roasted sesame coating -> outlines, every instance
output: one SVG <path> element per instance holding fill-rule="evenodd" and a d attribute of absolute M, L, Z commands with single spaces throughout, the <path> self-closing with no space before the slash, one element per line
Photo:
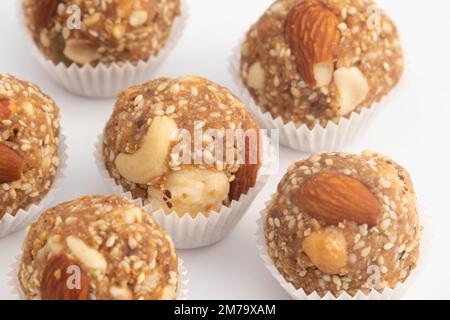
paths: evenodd
<path fill-rule="evenodd" d="M 135 196 L 151 201 L 156 197 L 164 200 L 163 208 L 169 211 L 176 210 L 180 215 L 188 212 L 195 216 L 200 211 L 207 214 L 209 210 L 217 210 L 229 200 L 227 197 L 229 186 L 233 184 L 236 172 L 242 167 L 237 161 L 239 156 L 232 141 L 229 145 L 227 140 L 226 149 L 232 151 L 233 158 L 231 162 L 222 162 L 214 157 L 214 134 L 210 134 L 209 130 L 215 130 L 223 138 L 228 130 L 236 131 L 240 130 L 259 129 L 253 117 L 240 100 L 225 88 L 201 77 L 186 77 L 174 79 L 162 78 L 147 83 L 141 86 L 132 87 L 119 94 L 114 112 L 105 129 L 103 152 L 107 168 L 111 176 L 121 185 Z M 202 205 L 196 209 L 176 206 L 172 200 L 169 185 L 179 179 L 177 175 L 191 172 L 188 179 L 207 181 L 205 185 L 210 185 L 211 193 L 205 203 L 219 193 L 225 196 L 209 204 Z M 132 181 L 118 169 L 118 159 L 120 154 L 133 155 L 143 149 L 151 135 L 156 135 L 150 155 L 137 165 L 141 167 L 151 161 L 150 157 L 160 151 L 162 156 L 153 166 L 159 172 L 148 181 Z M 195 152 L 189 155 L 190 163 L 183 162 L 185 154 L 177 148 L 183 140 L 182 130 L 192 138 L 184 150 L 191 147 L 203 151 L 203 160 L 201 164 L 195 163 Z M 160 141 L 166 135 L 171 135 L 166 151 L 162 149 Z M 198 205 L 200 201 L 200 193 L 192 196 Z M 152 127 L 157 124 L 160 128 L 153 133 Z M 197 138 L 200 142 L 200 146 L 194 145 Z M 175 127 L 171 132 L 167 127 Z M 165 127 L 160 122 L 164 121 Z M 208 192 L 207 186 L 204 192 Z"/>
<path fill-rule="evenodd" d="M 405 281 L 416 266 L 419 256 L 419 240 L 422 227 L 419 222 L 414 189 L 408 173 L 400 166 L 390 159 L 371 152 L 364 152 L 361 156 L 344 153 L 322 153 L 316 154 L 305 160 L 293 164 L 278 186 L 277 192 L 268 207 L 264 230 L 267 243 L 268 253 L 273 260 L 275 265 L 288 282 L 309 294 L 315 291 L 322 296 L 329 292 L 337 296 L 344 291 L 352 295 L 356 294 L 358 290 L 365 292 L 375 284 L 370 281 L 375 269 L 380 271 L 379 286 L 374 289 L 381 290 L 388 287 L 393 288 L 398 284 Z M 304 182 L 324 172 L 336 172 L 359 180 L 372 192 L 381 205 L 382 211 L 379 224 L 374 226 L 360 225 L 351 221 L 342 221 L 336 225 L 330 225 L 307 214 L 300 209 L 299 192 Z M 343 236 L 339 243 L 345 243 L 345 264 L 338 274 L 324 273 L 315 266 L 305 251 L 305 240 L 312 234 L 324 232 L 338 233 Z M 328 257 L 322 257 L 324 261 Z"/>
<path fill-rule="evenodd" d="M 23 0 L 23 6 L 26 18 L 26 25 L 31 32 L 35 43 L 45 56 L 56 63 L 62 62 L 68 65 L 72 63 L 96 65 L 100 63 L 106 64 L 115 63 L 121 64 L 125 62 L 137 63 L 141 60 L 146 60 L 157 55 L 167 42 L 175 19 L 180 13 L 180 0 L 78 0 L 74 1 L 62 0 Z M 80 27 L 75 25 L 79 17 Z"/>
<path fill-rule="evenodd" d="M 59 137 L 59 108 L 51 98 L 45 94 L 34 84 L 20 80 L 8 74 L 0 74 L 0 107 L 2 111 L 0 115 L 0 143 L 14 151 L 23 159 L 24 163 L 22 177 L 17 181 L 0 183 L 0 219 L 7 213 L 14 215 L 20 209 L 26 210 L 29 205 L 36 203 L 48 192 L 52 185 L 59 163 L 58 153 Z"/>
<path fill-rule="evenodd" d="M 23 246 L 23 254 L 19 274 L 20 283 L 26 299 L 43 299 L 42 290 L 48 289 L 48 284 L 42 278 L 45 269 L 53 257 L 65 257 L 78 265 L 88 280 L 88 299 L 95 300 L 128 299 L 139 300 L 176 299 L 178 279 L 178 259 L 171 240 L 146 211 L 138 207 L 133 201 L 115 196 L 86 196 L 57 206 L 46 211 L 28 230 Z M 66 270 L 55 270 L 56 277 Z"/>
<path fill-rule="evenodd" d="M 358 69 L 368 88 L 362 99 L 350 108 L 341 106 L 341 95 L 336 82 L 338 77 L 335 72 L 334 78 L 328 85 L 312 88 L 301 76 L 297 68 L 296 58 L 286 38 L 285 31 L 287 17 L 290 10 L 304 0 L 277 0 L 248 32 L 242 48 L 241 76 L 259 107 L 264 111 L 270 112 L 274 118 L 281 117 L 284 123 L 292 122 L 297 126 L 306 125 L 311 128 L 318 124 L 324 127 L 330 120 L 338 124 L 340 117 L 348 117 L 354 111 L 359 112 L 365 107 L 369 108 L 386 96 L 399 81 L 403 71 L 403 54 L 397 29 L 393 21 L 371 0 L 366 1 L 352 0 L 317 0 L 335 15 L 339 21 L 338 27 L 340 34 L 340 38 L 334 63 L 334 70 Z M 349 83 L 350 92 L 353 86 Z"/>

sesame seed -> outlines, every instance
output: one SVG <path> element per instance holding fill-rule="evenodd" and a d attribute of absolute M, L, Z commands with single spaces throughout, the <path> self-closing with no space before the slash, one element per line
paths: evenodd
<path fill-rule="evenodd" d="M 390 181 L 383 179 L 381 181 L 380 179 L 380 184 L 383 188 L 388 189 L 392 187 L 392 185 Z"/>
<path fill-rule="evenodd" d="M 369 247 L 367 247 L 361 251 L 361 256 L 364 258 L 368 257 L 371 251 L 371 248 Z"/>
<path fill-rule="evenodd" d="M 175 106 L 171 105 L 168 107 L 167 106 L 166 113 L 167 114 L 169 114 L 167 115 L 171 114 L 175 112 Z"/>
<path fill-rule="evenodd" d="M 391 220 L 390 219 L 386 219 L 380 224 L 380 228 L 385 231 L 386 230 L 390 227 L 391 223 Z"/>
<path fill-rule="evenodd" d="M 143 273 L 139 274 L 139 275 L 137 279 L 137 283 L 140 284 L 144 282 L 145 278 L 145 275 L 146 274 Z"/>
<path fill-rule="evenodd" d="M 274 221 L 276 227 L 280 227 L 281 225 L 280 220 L 277 218 L 275 218 Z"/>
<path fill-rule="evenodd" d="M 134 101 L 134 105 L 137 106 L 142 102 L 144 98 L 143 95 L 140 95 L 136 96 L 136 97 Z"/>
<path fill-rule="evenodd" d="M 106 244 L 105 244 L 107 248 L 111 248 L 114 244 L 116 240 L 116 238 L 113 234 L 113 236 L 111 236 L 107 239 Z"/>
<path fill-rule="evenodd" d="M 342 282 L 339 276 L 333 275 L 332 279 L 333 283 L 339 288 L 340 286 L 341 288 Z"/>
<path fill-rule="evenodd" d="M 176 94 L 176 93 L 180 92 L 180 85 L 178 84 L 174 84 L 170 89 L 171 92 Z"/>
<path fill-rule="evenodd" d="M 167 88 L 168 83 L 164 82 L 165 83 L 161 83 L 157 88 L 157 91 L 160 91 L 158 92 L 162 91 Z"/>
<path fill-rule="evenodd" d="M 363 240 L 360 241 L 356 244 L 355 245 L 353 248 L 353 250 L 359 250 L 365 247 L 365 241 L 361 241 Z"/>
<path fill-rule="evenodd" d="M 342 31 L 347 29 L 348 28 L 346 23 L 343 22 L 338 25 L 338 29 Z"/>

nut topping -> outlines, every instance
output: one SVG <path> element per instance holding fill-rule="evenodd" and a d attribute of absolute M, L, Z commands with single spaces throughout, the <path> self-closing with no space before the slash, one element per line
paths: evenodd
<path fill-rule="evenodd" d="M 189 168 L 171 173 L 168 178 L 168 189 L 170 193 L 173 204 L 180 214 L 188 213 L 195 214 L 199 212 L 207 213 L 212 210 L 220 210 L 222 203 L 227 197 L 230 189 L 227 175 L 225 173 L 211 170 L 207 170 L 195 168 Z"/>
<path fill-rule="evenodd" d="M 252 88 L 258 90 L 260 90 L 264 88 L 265 82 L 265 72 L 263 68 L 262 67 L 260 62 L 256 62 L 249 68 L 248 75 L 248 85 Z"/>
<path fill-rule="evenodd" d="M 292 51 L 296 58 L 298 72 L 309 86 L 313 88 L 325 86 L 331 82 L 333 74 L 335 61 L 340 37 L 340 32 L 338 28 L 339 21 L 332 11 L 323 4 L 314 0 L 304 0 L 292 8 L 288 15 L 285 28 L 285 37 Z"/>
<path fill-rule="evenodd" d="M 375 226 L 379 224 L 381 212 L 381 206 L 378 200 L 368 188 L 357 179 L 335 172 L 327 172 L 318 175 L 304 182 L 301 187 L 299 194 L 299 205 L 302 210 L 309 215 L 328 224 L 336 224 L 345 220 L 352 221 L 361 224 L 367 224 L 371 226 Z"/>
<path fill-rule="evenodd" d="M 4 144 L 0 142 L 0 183 L 8 183 L 16 181 L 21 179 L 24 166 L 24 161 L 20 155 L 10 148 Z"/>
<path fill-rule="evenodd" d="M 90 63 L 100 58 L 100 56 L 97 50 L 94 46 L 92 42 L 88 40 L 78 39 L 71 39 L 66 41 L 66 45 L 63 54 L 70 60 L 82 65 Z"/>
<path fill-rule="evenodd" d="M 241 196 L 249 191 L 249 189 L 255 186 L 257 180 L 258 172 L 260 166 L 259 159 L 259 133 L 257 133 L 255 141 L 254 141 L 249 137 L 245 137 L 245 163 L 241 165 L 241 166 L 235 175 L 235 180 L 231 183 L 229 196 L 230 200 L 234 200 L 238 201 Z M 252 154 L 256 156 L 256 159 L 251 159 Z M 254 149 L 252 153 L 249 152 L 252 147 Z M 256 148 L 254 146 L 256 143 Z"/>
<path fill-rule="evenodd" d="M 69 236 L 66 240 L 67 245 L 72 253 L 80 262 L 84 267 L 94 269 L 103 272 L 107 269 L 107 263 L 104 257 L 100 252 L 93 248 L 89 246 L 80 239 L 74 236 Z"/>
<path fill-rule="evenodd" d="M 62 0 L 41 0 L 42 4 L 36 8 L 40 10 L 36 10 L 34 18 L 36 27 L 40 29 L 48 27 L 52 19 L 56 14 L 58 5 L 61 1 Z"/>
<path fill-rule="evenodd" d="M 126 154 L 122 153 L 117 156 L 115 163 L 117 169 L 121 176 L 132 182 L 143 184 L 150 182 L 151 180 L 164 174 L 168 169 L 167 163 L 170 152 L 170 148 L 172 139 L 177 130 L 177 125 L 173 119 L 165 116 L 154 118 L 144 140 L 142 147 L 135 154 Z"/>
<path fill-rule="evenodd" d="M 356 67 L 346 68 L 342 67 L 335 71 L 334 76 L 334 82 L 338 90 L 340 98 L 339 97 L 340 103 L 339 115 L 345 115 L 351 112 L 361 103 L 365 100 L 369 89 L 368 81 L 362 72 Z"/>
<path fill-rule="evenodd" d="M 67 256 L 62 254 L 51 258 L 48 262 L 42 274 L 41 287 L 41 296 L 43 300 L 87 300 L 89 287 L 87 274 L 83 270 L 75 261 Z"/>
<path fill-rule="evenodd" d="M 302 247 L 306 254 L 314 265 L 321 271 L 326 274 L 341 274 L 345 273 L 345 268 L 347 264 L 347 246 L 345 238 L 341 230 L 334 228 L 330 228 L 328 229 L 314 232 L 309 236 L 303 240 Z"/>

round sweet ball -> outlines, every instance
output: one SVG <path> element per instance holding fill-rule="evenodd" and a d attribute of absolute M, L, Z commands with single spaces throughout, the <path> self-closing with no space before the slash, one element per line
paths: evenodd
<path fill-rule="evenodd" d="M 165 46 L 169 38 L 174 21 L 180 14 L 180 0 L 125 0 L 93 1 L 79 0 L 75 1 L 61 0 L 22 0 L 25 16 L 25 24 L 31 32 L 35 43 L 42 53 L 56 64 L 61 62 L 67 65 L 74 63 L 81 65 L 90 64 L 95 66 L 99 63 L 105 64 L 130 62 L 135 63 L 157 55 L 160 50 Z"/>
<path fill-rule="evenodd" d="M 177 254 L 169 237 L 145 211 L 130 200 L 115 196 L 86 196 L 75 200 L 61 204 L 45 212 L 38 221 L 29 227 L 23 246 L 23 254 L 18 275 L 21 287 L 26 299 L 59 300 L 155 300 L 159 299 L 170 300 L 176 298 L 179 278 Z"/>
<path fill-rule="evenodd" d="M 380 292 L 386 288 L 394 288 L 405 281 L 416 266 L 419 256 L 419 244 L 422 227 L 419 222 L 414 189 L 409 175 L 403 168 L 390 159 L 371 152 L 365 152 L 361 155 L 343 153 L 317 154 L 308 159 L 293 164 L 278 186 L 277 192 L 270 203 L 264 229 L 268 252 L 279 272 L 297 289 L 302 289 L 308 294 L 315 292 L 322 296 L 330 292 L 337 298 L 343 291 L 354 296 L 359 290 L 367 294 L 372 288 Z"/>
<path fill-rule="evenodd" d="M 53 183 L 59 164 L 58 152 L 59 138 L 59 108 L 51 98 L 45 94 L 35 85 L 26 81 L 20 80 L 8 74 L 0 74 L 0 219 L 7 213 L 15 215 L 19 209 L 27 209 L 29 205 L 36 203 L 47 194 Z"/>
<path fill-rule="evenodd" d="M 103 153 L 107 169 L 112 177 L 126 190 L 152 204 L 154 209 L 163 209 L 168 213 L 175 212 L 182 216 L 188 212 L 194 217 L 201 213 L 208 215 L 211 210 L 219 212 L 222 206 L 227 205 L 234 200 L 238 201 L 242 195 L 255 185 L 260 164 L 259 151 L 259 128 L 253 117 L 240 100 L 227 89 L 201 77 L 184 77 L 174 79 L 162 78 L 129 89 L 119 94 L 115 109 L 104 131 Z"/>
<path fill-rule="evenodd" d="M 397 29 L 393 21 L 371 0 L 366 1 L 352 0 L 277 0 L 251 28 L 242 47 L 241 77 L 259 106 L 266 112 L 270 112 L 274 118 L 281 117 L 285 123 L 292 122 L 297 126 L 306 125 L 311 128 L 316 125 L 324 126 L 330 121 L 337 123 L 343 117 L 349 117 L 352 112 L 359 112 L 365 107 L 370 108 L 390 92 L 400 80 L 403 70 L 403 54 Z"/>

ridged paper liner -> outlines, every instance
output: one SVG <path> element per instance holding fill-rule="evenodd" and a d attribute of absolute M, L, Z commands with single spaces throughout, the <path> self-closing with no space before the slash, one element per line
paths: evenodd
<path fill-rule="evenodd" d="M 23 300 L 23 295 L 21 287 L 19 281 L 18 277 L 19 269 L 21 261 L 21 255 L 16 256 L 14 263 L 10 266 L 10 270 L 8 274 L 8 280 L 7 282 L 10 288 L 10 294 L 12 299 L 19 300 Z M 189 278 L 188 277 L 188 271 L 184 265 L 184 261 L 180 258 L 178 258 L 178 270 L 180 275 L 178 284 L 177 293 L 177 300 L 187 300 Z M 124 198 L 126 198 L 133 201 L 137 206 L 141 207 L 141 201 L 132 199 L 132 197 L 128 196 Z"/>
<path fill-rule="evenodd" d="M 386 288 L 381 292 L 377 290 L 373 289 L 367 294 L 359 290 L 354 296 L 344 292 L 336 298 L 330 291 L 322 298 L 316 291 L 307 295 L 303 289 L 297 289 L 289 282 L 282 275 L 274 264 L 272 259 L 267 252 L 267 244 L 264 232 L 264 224 L 266 219 L 268 206 L 272 201 L 268 201 L 265 205 L 265 209 L 260 212 L 260 217 L 257 222 L 256 242 L 259 254 L 265 265 L 271 274 L 294 300 L 380 300 L 399 299 L 404 293 L 410 285 L 414 283 L 424 269 L 431 249 L 429 223 L 427 214 L 423 214 L 423 210 L 419 204 L 419 219 L 422 225 L 426 226 L 421 235 L 420 246 L 420 254 L 418 263 L 416 267 L 410 274 L 408 278 L 403 283 L 399 283 L 394 289 L 390 288 Z M 276 195 L 272 194 L 272 199 Z"/>
<path fill-rule="evenodd" d="M 229 206 L 222 205 L 220 212 L 211 211 L 207 217 L 203 214 L 198 214 L 194 219 L 191 215 L 186 214 L 181 217 L 174 212 L 169 214 L 165 213 L 162 209 L 154 211 L 150 204 L 144 205 L 142 199 L 137 199 L 140 203 L 149 213 L 171 237 L 177 249 L 193 249 L 208 246 L 217 243 L 226 237 L 234 228 L 242 218 L 256 197 L 262 189 L 268 180 L 268 176 L 263 175 L 259 175 L 255 186 L 249 190 L 247 194 L 241 196 L 239 201 L 232 201 Z M 115 194 L 127 197 L 132 197 L 131 193 L 124 190 L 122 186 L 117 184 L 114 179 L 110 176 L 105 166 L 102 150 L 102 136 L 99 136 L 99 140 L 96 146 L 95 155 L 97 166 L 106 184 L 112 189 Z"/>
<path fill-rule="evenodd" d="M 181 0 L 181 15 L 175 19 L 168 41 L 156 56 L 150 57 L 147 61 L 141 60 L 136 65 L 128 62 L 121 64 L 113 63 L 109 65 L 99 64 L 95 67 L 88 65 L 79 66 L 75 62 L 68 67 L 63 63 L 57 64 L 46 58 L 36 46 L 31 38 L 30 32 L 25 27 L 23 12 L 21 6 L 21 1 L 17 0 L 17 13 L 21 27 L 27 34 L 27 38 L 32 46 L 32 55 L 55 81 L 71 92 L 83 96 L 95 98 L 111 98 L 121 91 L 131 86 L 143 83 L 151 79 L 155 74 L 171 52 L 176 46 L 182 35 L 188 19 L 188 5 L 187 0 Z"/>
<path fill-rule="evenodd" d="M 15 215 L 8 213 L 7 212 L 1 220 L 0 218 L 0 239 L 23 228 L 35 221 L 46 208 L 55 198 L 56 195 L 63 183 L 65 176 L 65 172 L 67 165 L 67 161 L 68 157 L 67 152 L 67 147 L 63 133 L 62 135 L 63 127 L 60 132 L 58 151 L 59 165 L 57 169 L 57 172 L 52 185 L 50 189 L 44 197 L 37 204 L 32 204 L 26 209 L 19 209 Z"/>
<path fill-rule="evenodd" d="M 263 128 L 269 129 L 278 129 L 280 137 L 281 144 L 292 149 L 304 152 L 339 151 L 357 137 L 361 135 L 370 125 L 384 107 L 388 97 L 384 97 L 381 103 L 375 103 L 369 108 L 364 108 L 359 112 L 352 112 L 349 118 L 345 117 L 341 117 L 338 125 L 330 120 L 324 128 L 318 124 L 311 129 L 304 124 L 298 127 L 292 122 L 284 123 L 281 117 L 273 117 L 270 112 L 265 112 L 258 106 L 240 77 L 241 52 L 242 40 L 234 50 L 229 60 L 229 70 L 239 90 L 239 95 L 242 100 L 252 112 Z M 391 91 L 389 95 L 394 94 Z"/>

